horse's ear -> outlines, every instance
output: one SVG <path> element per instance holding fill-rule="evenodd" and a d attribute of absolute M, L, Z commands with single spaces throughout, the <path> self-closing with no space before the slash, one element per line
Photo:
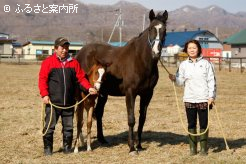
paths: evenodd
<path fill-rule="evenodd" d="M 163 14 L 164 19 L 165 21 L 165 23 L 168 18 L 168 13 L 166 9 Z"/>
<path fill-rule="evenodd" d="M 151 23 L 155 18 L 155 14 L 152 8 L 149 13 L 149 18 Z"/>

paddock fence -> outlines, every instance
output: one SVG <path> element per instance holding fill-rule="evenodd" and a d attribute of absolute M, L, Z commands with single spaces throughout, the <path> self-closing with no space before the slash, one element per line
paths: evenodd
<path fill-rule="evenodd" d="M 232 72 L 232 70 L 239 70 L 242 74 L 245 70 L 246 66 L 246 57 L 240 57 L 226 58 L 222 57 L 206 56 L 204 58 L 210 61 L 214 64 L 215 68 L 218 68 L 219 72 L 220 71 L 223 69 L 227 70 L 226 69 L 230 72 Z M 181 62 L 187 58 L 180 58 L 182 59 L 175 57 L 177 56 L 161 56 L 161 60 L 164 64 L 165 65 L 169 67 L 178 67 Z"/>
<path fill-rule="evenodd" d="M 228 69 L 229 72 L 232 72 L 232 70 L 239 70 L 242 74 L 245 70 L 246 66 L 246 57 L 237 57 L 227 58 L 221 57 L 207 56 L 203 58 L 205 58 L 213 63 L 214 63 L 215 67 L 218 68 L 219 71 L 223 69 Z M 25 60 L 24 55 L 16 55 L 12 56 L 11 54 L 0 54 L 0 65 L 1 63 L 24 64 L 40 64 L 42 61 L 44 59 L 48 56 L 46 55 L 40 55 L 38 56 L 34 59 L 26 59 Z M 161 60 L 164 64 L 165 65 L 169 67 L 178 67 L 179 65 L 185 58 L 178 58 L 175 56 L 161 56 Z"/>

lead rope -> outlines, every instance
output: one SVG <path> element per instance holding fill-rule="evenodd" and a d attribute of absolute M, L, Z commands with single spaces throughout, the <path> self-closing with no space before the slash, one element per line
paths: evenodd
<path fill-rule="evenodd" d="M 50 106 L 51 105 L 50 115 L 50 119 L 47 127 L 45 131 L 46 132 L 43 132 L 45 125 L 44 114 L 45 116 L 45 110 L 46 104 L 42 103 L 41 121 L 42 136 L 46 135 L 47 132 L 50 126 L 52 119 L 53 111 L 53 107 L 60 109 L 66 110 L 67 109 L 73 108 L 74 106 L 75 110 L 76 111 L 79 104 L 81 103 L 91 95 L 90 93 L 85 96 L 87 97 L 84 97 L 81 101 L 77 102 L 73 105 L 68 107 L 64 107 L 58 106 L 54 104 L 50 101 L 49 102 Z"/>
<path fill-rule="evenodd" d="M 200 136 L 204 134 L 208 131 L 209 127 L 210 120 L 209 117 L 209 110 L 210 112 L 209 108 L 209 104 L 208 107 L 208 121 L 207 126 L 204 132 L 200 133 L 196 133 L 196 134 L 191 133 L 186 129 L 181 115 L 181 111 L 179 106 L 176 89 L 174 82 L 172 82 L 173 86 L 173 87 L 175 94 L 176 103 L 179 115 L 183 128 L 187 134 L 191 135 L 192 136 Z"/>
<path fill-rule="evenodd" d="M 231 150 L 230 149 L 227 142 L 224 132 L 222 126 L 218 113 L 217 107 L 216 107 L 214 103 L 215 110 L 216 112 L 216 116 L 220 126 L 221 132 L 223 136 L 226 147 L 227 150 Z"/>
<path fill-rule="evenodd" d="M 206 130 L 204 132 L 195 134 L 188 132 L 188 131 L 185 127 L 183 120 L 182 121 L 181 111 L 179 107 L 179 105 L 177 95 L 176 88 L 174 82 L 172 81 L 173 88 L 175 93 L 175 97 L 176 103 L 178 110 L 179 115 L 183 128 L 187 134 L 194 136 L 199 136 L 204 134 L 208 131 L 209 127 L 210 120 L 209 117 L 210 110 L 209 109 L 209 104 L 208 107 L 208 124 Z M 223 136 L 227 151 L 228 150 L 230 150 L 225 136 L 222 126 L 220 119 L 218 115 L 217 106 L 216 108 L 215 103 L 213 103 L 214 107 L 215 107 L 216 115 L 217 119 L 219 123 L 221 132 Z M 159 58 L 159 60 L 162 66 L 166 71 L 170 76 L 170 73 L 165 66 L 161 61 Z"/>

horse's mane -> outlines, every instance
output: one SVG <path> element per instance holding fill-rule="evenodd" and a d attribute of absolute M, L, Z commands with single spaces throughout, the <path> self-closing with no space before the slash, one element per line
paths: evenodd
<path fill-rule="evenodd" d="M 139 35 L 132 38 L 127 42 L 127 44 L 131 42 L 137 38 L 140 38 L 149 27 L 147 28 L 143 31 L 139 33 Z"/>

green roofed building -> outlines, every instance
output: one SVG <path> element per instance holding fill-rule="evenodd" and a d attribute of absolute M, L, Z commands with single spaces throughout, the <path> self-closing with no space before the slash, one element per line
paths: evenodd
<path fill-rule="evenodd" d="M 243 30 L 227 38 L 223 41 L 224 45 L 224 47 L 232 52 L 232 57 L 246 57 L 246 29 Z"/>

